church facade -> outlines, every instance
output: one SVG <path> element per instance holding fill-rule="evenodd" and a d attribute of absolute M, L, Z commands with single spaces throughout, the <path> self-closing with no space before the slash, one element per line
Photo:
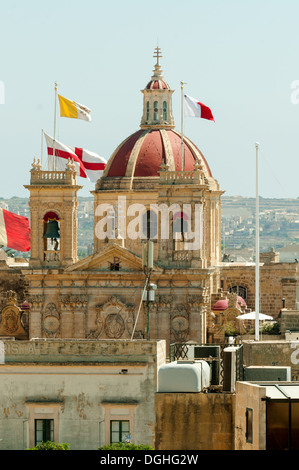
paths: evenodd
<path fill-rule="evenodd" d="M 207 319 L 210 307 L 210 296 L 219 286 L 219 273 L 217 267 L 221 257 L 220 234 L 220 198 L 222 193 L 203 155 L 191 141 L 174 130 L 175 125 L 172 113 L 172 91 L 163 78 L 160 63 L 160 54 L 157 48 L 157 61 L 151 79 L 142 92 L 144 97 L 140 129 L 123 141 L 109 159 L 102 178 L 96 184 L 94 192 L 94 254 L 78 262 L 76 241 L 77 225 L 77 194 L 80 188 L 72 162 L 68 163 L 66 171 L 43 171 L 37 162 L 32 165 L 30 184 L 26 186 L 30 194 L 31 232 L 32 247 L 29 268 L 23 271 L 28 283 L 28 302 L 30 306 L 29 338 L 154 339 L 164 338 L 167 343 L 191 340 L 206 343 Z M 152 257 L 150 267 L 145 260 L 145 253 Z"/>
<path fill-rule="evenodd" d="M 94 199 L 94 253 L 83 260 L 77 260 L 77 198 L 80 187 L 73 163 L 69 161 L 64 171 L 44 171 L 39 163 L 33 162 L 28 186 L 31 224 L 31 255 L 28 266 L 17 269 L 25 286 L 23 294 L 29 308 L 26 323 L 27 338 L 128 340 L 135 339 L 166 340 L 167 348 L 171 343 L 193 341 L 203 344 L 224 338 L 223 315 L 215 322 L 213 305 L 233 294 L 229 304 L 237 312 L 248 307 L 254 310 L 254 296 L 255 290 L 254 267 L 221 262 L 221 190 L 204 156 L 194 143 L 176 131 L 172 110 L 173 91 L 163 77 L 160 62 L 160 51 L 157 47 L 153 74 L 143 90 L 143 108 L 139 129 L 125 139 L 112 154 L 100 179 L 92 192 Z M 261 306 L 263 312 L 277 316 L 285 297 L 285 308 L 295 309 L 298 295 L 298 268 L 296 264 L 280 263 L 268 258 L 261 268 Z M 245 300 L 242 305 L 237 302 L 238 296 Z M 3 265 L 0 275 L 6 276 Z"/>

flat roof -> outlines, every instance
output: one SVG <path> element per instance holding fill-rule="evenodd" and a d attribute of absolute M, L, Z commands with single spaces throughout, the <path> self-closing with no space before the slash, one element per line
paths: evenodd
<path fill-rule="evenodd" d="M 265 386 L 266 392 L 266 398 L 273 400 L 299 400 L 299 384 L 284 384 L 266 385 L 262 384 Z"/>

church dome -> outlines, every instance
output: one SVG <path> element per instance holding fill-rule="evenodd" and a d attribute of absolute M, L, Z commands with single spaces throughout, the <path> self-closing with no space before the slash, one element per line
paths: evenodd
<path fill-rule="evenodd" d="M 163 90 L 167 89 L 170 90 L 170 89 L 169 85 L 163 80 L 153 79 L 147 84 L 146 89 L 149 90 Z"/>
<path fill-rule="evenodd" d="M 141 129 L 130 136 L 122 142 L 112 155 L 103 173 L 103 177 L 158 177 L 160 169 L 163 164 L 167 165 L 170 171 L 181 171 L 181 134 L 173 129 Z M 204 172 L 207 177 L 211 177 L 211 171 L 204 157 L 197 147 L 187 138 L 183 136 L 184 152 L 184 160 L 183 171 L 193 171 L 196 162 L 201 163 Z"/>
<path fill-rule="evenodd" d="M 227 309 L 229 305 L 229 303 L 228 299 L 221 299 L 217 301 L 213 307 L 212 311 L 223 311 Z M 247 306 L 245 300 L 240 296 L 238 296 L 237 300 L 238 306 L 244 307 L 246 308 Z"/>
<path fill-rule="evenodd" d="M 213 179 L 208 163 L 201 152 L 194 143 L 175 129 L 175 124 L 172 111 L 172 97 L 173 91 L 164 79 L 159 61 L 161 57 L 160 50 L 157 46 L 155 56 L 157 61 L 155 65 L 151 79 L 143 90 L 143 112 L 140 125 L 140 129 L 129 136 L 120 144 L 112 154 L 106 166 L 101 179 L 97 181 L 96 189 L 120 189 L 131 188 L 140 189 L 149 188 L 153 183 L 152 178 L 159 178 L 161 169 L 166 169 L 170 172 L 192 172 L 196 169 L 200 170 L 205 183 L 211 188 L 219 189 L 217 181 Z"/>

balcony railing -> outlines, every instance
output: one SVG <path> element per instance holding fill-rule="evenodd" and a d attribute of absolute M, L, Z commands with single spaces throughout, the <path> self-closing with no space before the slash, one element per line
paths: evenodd
<path fill-rule="evenodd" d="M 47 251 L 44 251 L 44 261 L 49 262 L 59 262 L 60 260 L 60 251 L 49 250 L 45 250 Z"/>

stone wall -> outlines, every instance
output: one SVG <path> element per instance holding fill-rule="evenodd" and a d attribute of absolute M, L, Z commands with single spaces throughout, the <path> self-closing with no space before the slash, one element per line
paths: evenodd
<path fill-rule="evenodd" d="M 54 441 L 59 442 L 69 442 L 71 450 L 94 450 L 110 442 L 110 420 L 124 420 L 130 422 L 130 435 L 133 443 L 154 445 L 155 421 L 155 395 L 157 388 L 157 369 L 165 360 L 165 341 L 156 342 L 152 341 L 54 340 L 29 341 L 4 341 L 5 349 L 4 363 L 0 365 L 0 450 L 21 450 L 34 446 L 34 427 L 36 419 L 54 419 Z"/>
<path fill-rule="evenodd" d="M 299 332 L 299 310 L 282 310 L 280 318 L 280 329 L 282 334 L 285 334 L 287 330 Z"/>
<path fill-rule="evenodd" d="M 10 267 L 5 260 L 0 260 L 0 313 L 5 304 L 6 293 L 11 290 L 16 292 L 19 306 L 26 300 L 27 296 L 28 289 L 28 285 L 27 281 L 22 273 L 20 268 Z"/>
<path fill-rule="evenodd" d="M 266 450 L 266 402 L 261 399 L 265 396 L 265 388 L 260 386 L 243 382 L 236 382 L 236 389 L 235 414 L 235 427 L 234 444 L 235 450 Z M 252 419 L 253 426 L 252 433 L 252 442 L 248 442 L 246 435 L 246 409 L 251 408 L 253 414 Z"/>
<path fill-rule="evenodd" d="M 299 282 L 298 263 L 274 263 L 272 264 L 266 264 L 260 267 L 260 308 L 261 312 L 277 318 L 282 307 L 282 299 L 285 298 L 285 309 L 296 309 L 296 287 Z M 228 291 L 230 287 L 238 285 L 243 286 L 247 288 L 247 305 L 251 310 L 255 310 L 255 265 L 250 266 L 234 265 L 233 263 L 228 266 L 221 267 L 221 287 L 224 291 Z"/>
<path fill-rule="evenodd" d="M 155 401 L 156 413 L 156 437 L 155 450 L 233 450 L 234 416 L 234 407 L 235 395 L 226 393 L 157 393 Z"/>
<path fill-rule="evenodd" d="M 244 366 L 282 366 L 291 367 L 291 377 L 292 381 L 299 381 L 299 341 L 289 341 L 285 340 L 275 341 L 261 341 L 256 342 L 254 341 L 243 341 L 243 354 Z"/>

